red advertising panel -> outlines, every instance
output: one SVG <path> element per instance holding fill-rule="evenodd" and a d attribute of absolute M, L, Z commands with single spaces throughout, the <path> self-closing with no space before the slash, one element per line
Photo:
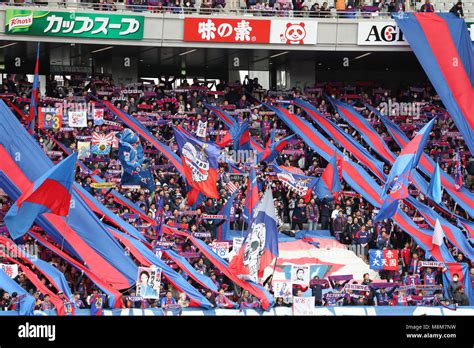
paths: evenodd
<path fill-rule="evenodd" d="M 212 18 L 185 18 L 184 23 L 184 41 L 193 42 L 205 42 L 228 43 L 270 43 L 270 38 L 271 20 L 240 19 Z"/>

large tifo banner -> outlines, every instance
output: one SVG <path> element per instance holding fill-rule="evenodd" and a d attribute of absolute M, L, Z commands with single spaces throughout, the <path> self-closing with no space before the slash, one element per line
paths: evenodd
<path fill-rule="evenodd" d="M 317 41 L 317 22 L 313 21 L 294 19 L 246 19 L 212 18 L 207 17 L 203 18 L 190 17 L 184 19 L 184 42 L 191 42 L 241 43 L 264 44 L 278 44 L 315 45 Z"/>
<path fill-rule="evenodd" d="M 62 12 L 46 11 L 18 10 L 7 9 L 5 20 L 5 34 L 45 36 L 60 36 L 84 38 L 111 39 L 118 39 L 139 40 L 143 39 L 144 21 L 144 17 L 133 15 L 120 15 L 101 13 Z"/>

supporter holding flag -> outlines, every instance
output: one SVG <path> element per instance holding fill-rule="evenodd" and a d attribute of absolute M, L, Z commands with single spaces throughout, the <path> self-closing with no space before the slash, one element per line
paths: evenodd
<path fill-rule="evenodd" d="M 189 185 L 196 190 L 200 192 L 207 197 L 219 199 L 219 193 L 217 190 L 218 168 L 218 163 L 219 149 L 215 146 L 197 139 L 183 129 L 179 126 L 174 129 L 175 138 L 178 144 L 179 150 L 181 154 L 184 174 Z"/>
<path fill-rule="evenodd" d="M 38 216 L 47 212 L 61 216 L 67 216 L 69 212 L 71 196 L 71 191 L 74 179 L 75 167 L 78 153 L 74 153 L 55 166 L 52 167 L 31 185 L 17 200 L 5 216 L 5 223 L 13 240 L 22 237 L 31 227 Z"/>
<path fill-rule="evenodd" d="M 251 225 L 247 236 L 237 255 L 230 262 L 229 267 L 232 272 L 242 279 L 248 279 L 257 282 L 263 275 L 265 268 L 271 264 L 274 258 L 278 257 L 278 234 L 276 216 L 272 193 L 271 189 L 267 189 L 259 205 Z"/>

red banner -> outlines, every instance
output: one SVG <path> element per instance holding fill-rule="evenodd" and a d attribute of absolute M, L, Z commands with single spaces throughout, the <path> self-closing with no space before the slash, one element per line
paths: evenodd
<path fill-rule="evenodd" d="M 239 19 L 217 18 L 199 18 L 191 17 L 184 20 L 184 42 L 191 42 L 233 43 L 250 44 L 283 44 L 287 45 L 316 44 L 317 32 L 317 21 L 294 19 Z"/>

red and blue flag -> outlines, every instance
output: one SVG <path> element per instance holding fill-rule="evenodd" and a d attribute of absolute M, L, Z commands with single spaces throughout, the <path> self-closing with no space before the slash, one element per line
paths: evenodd
<path fill-rule="evenodd" d="M 255 167 L 252 166 L 250 169 L 249 176 L 247 183 L 246 198 L 244 205 L 244 210 L 243 214 L 244 218 L 248 221 L 252 220 L 254 210 L 259 200 L 259 195 L 257 177 Z"/>
<path fill-rule="evenodd" d="M 474 194 L 472 193 L 464 187 L 458 189 L 453 178 L 442 170 L 441 173 L 441 183 L 450 195 L 470 216 L 474 216 L 474 209 L 471 202 L 474 201 Z M 400 147 L 401 149 L 408 144 L 409 140 L 399 127 L 387 117 L 383 115 L 370 105 L 366 104 L 366 106 L 380 118 L 390 134 Z M 422 153 L 418 166 L 419 169 L 423 171 L 426 175 L 431 176 L 433 175 L 435 168 L 435 163 L 433 159 L 426 154 Z M 420 175 L 415 175 L 418 173 L 414 172 L 412 174 L 413 183 L 419 188 L 422 183 Z"/>
<path fill-rule="evenodd" d="M 455 16 L 451 13 L 404 13 L 403 16 L 394 16 L 394 17 L 432 84 L 461 134 L 471 153 L 474 153 L 474 106 L 472 102 L 474 98 L 473 84 L 474 80 L 474 70 L 473 66 L 474 56 L 470 34 L 464 20 Z"/>
<path fill-rule="evenodd" d="M 38 216 L 48 212 L 60 216 L 67 216 L 69 212 L 71 197 L 71 191 L 74 178 L 77 155 L 75 152 L 55 166 L 51 168 L 30 186 L 15 202 L 5 216 L 5 223 L 12 238 L 15 239 L 22 237 L 31 227 Z"/>
<path fill-rule="evenodd" d="M 39 81 L 39 64 L 40 60 L 39 56 L 40 50 L 40 44 L 38 41 L 37 48 L 36 59 L 34 75 L 33 83 L 32 87 L 29 114 L 29 118 L 30 122 L 28 126 L 30 134 L 33 134 L 36 120 L 38 112 L 38 107 Z"/>
<path fill-rule="evenodd" d="M 318 184 L 321 179 L 316 177 L 306 176 L 283 168 L 274 163 L 273 167 L 277 177 L 285 187 L 296 193 L 301 197 L 305 199 L 305 202 L 309 202 L 312 196 L 313 191 Z M 325 196 L 322 194 L 331 194 L 326 188 L 326 191 L 320 190 L 321 196 L 317 195 L 321 198 Z M 285 168 L 289 169 L 288 167 Z"/>
<path fill-rule="evenodd" d="M 175 138 L 181 154 L 183 171 L 189 185 L 207 197 L 219 199 L 219 192 L 217 191 L 218 169 L 219 148 L 213 144 L 207 143 L 196 138 L 191 135 L 179 126 L 174 129 Z"/>
<path fill-rule="evenodd" d="M 361 162 L 365 166 L 375 175 L 381 179 L 385 179 L 385 175 L 383 169 L 383 163 L 378 160 L 374 157 L 359 143 L 351 136 L 339 127 L 339 126 L 329 119 L 325 117 L 310 103 L 299 99 L 295 99 L 294 102 L 295 105 L 302 108 L 313 120 L 316 124 L 320 125 L 324 132 Z"/>
<path fill-rule="evenodd" d="M 316 186 L 315 191 L 320 198 L 326 197 L 328 193 L 334 196 L 339 192 L 342 191 L 342 187 L 340 179 L 339 174 L 337 163 L 337 154 L 335 154 L 328 163 L 319 180 Z"/>
<path fill-rule="evenodd" d="M 242 279 L 250 280 L 256 283 L 261 278 L 266 267 L 270 265 L 274 259 L 278 257 L 278 233 L 275 209 L 271 189 L 267 189 L 258 207 L 248 233 L 238 253 L 231 261 L 229 266 L 233 273 Z"/>
<path fill-rule="evenodd" d="M 428 195 L 435 203 L 440 204 L 442 200 L 441 184 L 440 167 L 438 163 L 436 163 L 434 174 L 431 178 L 428 188 Z"/>
<path fill-rule="evenodd" d="M 382 197 L 383 199 L 389 187 L 392 187 L 393 184 L 404 176 L 408 178 L 410 176 L 411 170 L 417 166 L 420 157 L 422 153 L 436 118 L 434 118 L 423 127 L 416 135 L 402 150 L 400 154 L 395 161 L 391 169 L 383 190 Z"/>

